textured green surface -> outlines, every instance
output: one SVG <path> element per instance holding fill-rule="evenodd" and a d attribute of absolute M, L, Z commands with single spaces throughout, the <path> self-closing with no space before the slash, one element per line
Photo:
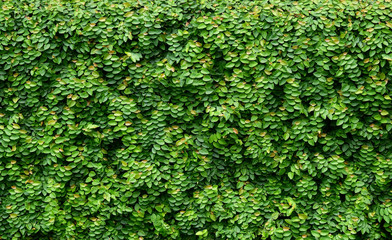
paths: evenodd
<path fill-rule="evenodd" d="M 1 1 L 0 6 L 0 237 L 4 239 L 225 239 L 391 239 L 392 199 L 392 107 L 391 90 L 392 3 L 388 1 L 369 2 L 345 1 L 230 1 L 208 0 L 110 1 L 93 2 L 27 1 Z"/>

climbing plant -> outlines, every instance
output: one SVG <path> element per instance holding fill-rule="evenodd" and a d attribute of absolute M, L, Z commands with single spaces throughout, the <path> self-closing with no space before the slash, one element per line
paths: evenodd
<path fill-rule="evenodd" d="M 93 1 L 31 0 L 27 1 L 5 0 L 0 3 L 0 239 L 319 239 L 392 239 L 392 217 L 392 87 L 389 81 L 392 76 L 392 1 L 308 0 L 293 1 L 271 0 L 154 0 L 111 0 Z"/>

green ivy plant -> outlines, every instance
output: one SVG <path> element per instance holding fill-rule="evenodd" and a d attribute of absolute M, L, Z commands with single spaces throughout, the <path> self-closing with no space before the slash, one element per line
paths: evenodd
<path fill-rule="evenodd" d="M 155 0 L 70 0 L 5 0 L 0 2 L 0 239 L 285 239 L 392 239 L 392 87 L 389 81 L 392 77 L 392 1 L 316 0 L 283 1 L 279 0 Z"/>

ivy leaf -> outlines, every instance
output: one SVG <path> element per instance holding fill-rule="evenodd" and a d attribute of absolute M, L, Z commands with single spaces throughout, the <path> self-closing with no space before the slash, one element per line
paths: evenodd
<path fill-rule="evenodd" d="M 139 61 L 142 57 L 143 56 L 139 53 L 125 52 L 128 57 L 130 57 L 131 60 L 135 63 Z"/>

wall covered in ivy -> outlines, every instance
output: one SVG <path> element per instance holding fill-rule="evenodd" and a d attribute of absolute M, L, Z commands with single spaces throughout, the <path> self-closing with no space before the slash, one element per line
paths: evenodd
<path fill-rule="evenodd" d="M 0 239 L 293 239 L 391 239 L 392 225 L 392 86 L 389 82 L 392 76 L 392 1 L 317 0 L 293 1 L 179 0 L 27 1 L 5 0 L 0 3 Z"/>

